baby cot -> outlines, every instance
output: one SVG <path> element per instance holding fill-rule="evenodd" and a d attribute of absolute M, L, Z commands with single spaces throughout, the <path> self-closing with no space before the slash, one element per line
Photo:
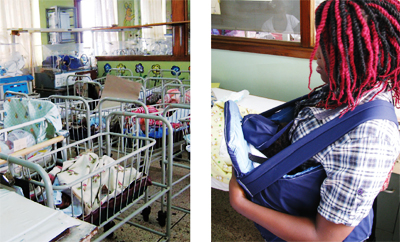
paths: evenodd
<path fill-rule="evenodd" d="M 182 81 L 176 78 L 154 77 L 145 77 L 143 85 L 145 89 L 145 96 L 146 98 L 143 97 L 143 102 L 145 99 L 145 103 L 149 105 L 153 105 L 157 103 L 164 102 L 164 96 L 166 92 L 169 89 L 165 89 L 166 85 L 171 84 L 182 85 Z"/>
<path fill-rule="evenodd" d="M 75 142 L 100 132 L 101 130 L 105 130 L 106 118 L 108 114 L 114 111 L 130 111 L 138 107 L 146 106 L 144 104 L 136 100 L 132 100 L 115 98 L 104 98 L 96 100 L 88 100 L 82 97 L 74 96 L 69 96 L 51 95 L 48 99 L 55 103 L 60 111 L 63 126 L 63 130 L 68 131 L 67 143 Z M 119 129 L 117 118 L 114 118 L 110 126 L 112 131 L 115 131 Z M 102 107 L 104 102 L 112 103 L 114 104 L 104 108 Z M 91 110 L 91 104 L 96 107 Z M 90 143 L 87 145 L 94 145 Z"/>
<path fill-rule="evenodd" d="M 156 141 L 153 152 L 152 158 L 149 162 L 160 161 L 160 165 L 163 174 L 160 182 L 164 183 L 166 178 L 164 174 L 166 169 L 165 165 L 167 150 L 171 148 L 175 151 L 178 147 L 178 152 L 173 154 L 173 160 L 177 159 L 178 156 L 182 157 L 182 153 L 187 150 L 185 146 L 184 134 L 190 135 L 190 127 L 187 122 L 188 117 L 190 117 L 190 106 L 186 104 L 171 104 L 166 108 L 161 110 L 157 110 L 152 106 L 147 106 L 145 105 L 131 111 L 135 114 L 140 113 L 149 113 L 150 117 L 155 117 L 155 119 L 149 119 L 147 125 L 143 122 L 146 121 L 135 116 L 122 120 L 118 120 L 118 131 L 129 136 L 143 136 L 147 133 L 148 136 Z M 164 204 L 162 201 L 161 206 L 161 210 L 158 215 L 158 220 L 160 225 L 164 226 L 167 216 L 163 209 Z M 190 176 L 190 172 L 187 173 L 173 182 L 172 187 L 185 180 L 189 180 Z M 156 117 L 163 117 L 171 126 L 171 128 L 163 128 L 163 122 L 157 121 Z M 127 139 L 119 140 L 119 143 L 124 144 L 128 147 L 132 146 L 132 140 L 128 138 Z M 173 166 L 177 166 L 190 171 L 190 165 L 173 162 Z M 189 188 L 191 185 L 187 185 L 176 192 L 173 196 L 174 198 Z M 101 99 L 99 107 L 100 113 L 103 113 L 102 108 L 102 103 L 111 99 Z M 172 135 L 173 142 L 169 144 L 166 140 L 167 135 Z M 184 212 L 189 213 L 188 209 L 181 208 L 173 206 L 173 208 Z M 186 163 L 191 159 L 185 159 Z M 138 131 L 136 127 L 141 127 Z M 186 123 L 182 124 L 184 120 Z M 151 193 L 149 196 L 152 197 Z"/>
<path fill-rule="evenodd" d="M 56 160 L 49 159 L 46 155 L 49 151 L 57 148 L 51 146 L 60 142 L 64 142 L 64 136 L 57 133 L 51 138 L 39 141 L 40 145 L 38 144 L 33 133 L 30 132 L 32 126 L 44 125 L 48 121 L 43 117 L 9 127 L 0 129 L 0 141 L 1 153 L 15 157 L 22 157 L 26 160 L 33 161 L 42 167 L 47 170 L 55 166 Z M 0 160 L 0 173 L 4 174 L 11 170 L 8 164 L 7 160 Z M 12 171 L 20 171 L 20 167 L 14 167 Z"/>
<path fill-rule="evenodd" d="M 79 150 L 80 154 L 74 153 L 62 162 L 62 167 L 57 166 L 47 172 L 41 166 L 37 166 L 30 162 L 0 153 L 0 158 L 7 160 L 11 164 L 16 164 L 22 166 L 20 179 L 28 185 L 29 192 L 27 197 L 50 207 L 58 209 L 76 218 L 84 220 L 104 228 L 114 219 L 121 219 L 119 223 L 105 231 L 96 241 L 100 241 L 126 223 L 134 225 L 169 239 L 171 226 L 170 218 L 171 204 L 172 162 L 172 149 L 168 149 L 165 163 L 167 167 L 165 175 L 165 183 L 152 182 L 149 173 L 149 162 L 155 141 L 145 133 L 145 137 L 126 135 L 110 131 L 110 123 L 114 116 L 133 116 L 147 120 L 151 118 L 161 121 L 164 129 L 172 129 L 171 125 L 162 117 L 156 117 L 143 114 L 135 114 L 131 112 L 111 112 L 106 119 L 106 130 L 102 132 L 52 151 L 46 155 L 54 158 L 56 153 L 65 150 Z M 166 196 L 166 207 L 167 219 L 165 231 L 161 232 L 130 222 L 131 219 L 157 200 Z M 82 144 L 94 141 L 95 138 L 100 141 L 99 147 L 105 147 L 105 150 L 94 147 L 86 150 L 74 149 L 78 146 L 90 147 Z M 149 185 L 160 187 L 150 199 L 146 199 L 145 192 Z M 119 140 L 131 138 L 133 146 L 129 147 L 120 142 L 113 145 L 110 141 L 114 139 Z M 165 137 L 168 141 L 168 147 L 172 147 L 172 136 Z M 122 217 L 118 217 L 123 213 L 127 212 L 129 208 L 135 208 Z M 137 125 L 136 135 L 139 131 L 139 126 Z"/>
<path fill-rule="evenodd" d="M 9 132 L 18 129 L 22 131 L 14 138 L 13 145 L 16 146 L 13 150 L 8 150 L 6 145 L 2 145 L 2 152 L 12 152 L 21 148 L 19 147 L 26 148 L 30 143 L 37 144 L 55 136 L 61 129 L 61 119 L 58 111 L 55 105 L 49 101 L 37 99 L 31 99 L 23 94 L 20 94 L 25 98 L 14 97 L 10 97 L 5 100 L 3 104 L 3 125 L 4 129 L 1 129 L 3 141 L 7 141 L 7 136 Z"/>
<path fill-rule="evenodd" d="M 184 83 L 188 85 L 190 83 L 190 79 L 186 79 L 182 78 L 183 80 L 178 79 L 175 70 L 154 69 L 150 69 L 147 74 L 145 78 L 141 76 L 134 76 L 132 71 L 130 69 L 112 68 L 107 74 L 110 75 L 112 71 L 117 71 L 116 76 L 129 80 L 136 82 L 143 84 L 142 85 L 138 100 L 141 101 L 147 105 L 152 105 L 157 103 L 160 99 L 163 100 L 161 96 L 164 88 L 166 84 L 170 83 L 177 84 L 182 84 Z M 108 76 L 104 76 L 92 81 L 100 83 L 101 86 L 104 87 Z M 170 72 L 174 77 L 163 77 L 163 73 Z M 190 71 L 181 71 L 181 73 L 185 73 L 185 75 L 190 75 Z M 123 75 L 125 71 L 129 71 L 130 75 L 124 76 Z M 150 76 L 151 73 L 159 73 L 155 76 Z"/>
<path fill-rule="evenodd" d="M 176 141 L 175 142 L 175 146 L 180 146 L 178 152 L 174 153 L 173 161 L 184 161 L 181 163 L 173 162 L 173 166 L 183 168 L 188 172 L 172 183 L 172 200 L 190 188 L 190 106 L 187 104 L 169 104 L 163 112 L 163 116 L 165 117 L 169 110 L 177 109 L 174 114 L 181 113 L 175 116 L 181 125 L 176 132 L 180 133 L 182 138 Z M 190 213 L 190 208 L 185 208 L 172 204 L 172 208 L 186 213 Z M 176 189 L 178 183 L 185 181 L 185 180 L 189 180 L 188 184 L 180 189 Z M 188 152 L 186 158 L 184 155 L 185 152 Z M 174 118 L 170 120 L 174 123 Z M 165 141 L 162 141 L 164 146 L 164 144 L 166 145 Z"/>
<path fill-rule="evenodd" d="M 166 69 L 150 69 L 147 74 L 143 85 L 146 90 L 146 104 L 154 104 L 158 102 L 163 102 L 166 100 L 161 96 L 164 91 L 165 86 L 169 84 L 174 84 L 181 85 L 183 84 L 190 85 L 190 71 L 181 71 L 177 72 L 176 70 L 170 69 L 172 70 Z M 171 73 L 172 77 L 164 77 L 164 73 Z M 178 76 L 183 73 L 187 78 L 184 77 L 179 79 Z M 184 96 L 184 92 L 179 93 Z M 150 76 L 153 72 L 154 76 Z"/>
<path fill-rule="evenodd" d="M 57 160 L 53 160 L 46 156 L 48 152 L 56 148 L 55 143 L 64 142 L 64 136 L 60 135 L 61 124 L 60 117 L 55 106 L 50 102 L 43 100 L 35 99 L 31 99 L 24 94 L 15 93 L 16 96 L 7 98 L 3 104 L 3 127 L 0 131 L 0 141 L 1 153 L 6 155 L 22 157 L 30 162 L 33 162 L 47 170 L 55 166 Z M 0 173 L 4 174 L 21 172 L 21 166 L 10 167 L 7 160 L 0 160 Z M 21 189 L 14 188 L 21 193 Z M 17 97 L 22 95 L 24 98 Z"/>

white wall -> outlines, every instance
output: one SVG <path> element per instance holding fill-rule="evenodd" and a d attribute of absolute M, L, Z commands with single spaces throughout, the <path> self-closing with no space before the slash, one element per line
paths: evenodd
<path fill-rule="evenodd" d="M 305 59 L 279 56 L 241 52 L 211 49 L 211 77 L 212 82 L 220 83 L 220 88 L 236 91 L 240 91 L 246 89 L 253 95 L 270 98 L 278 100 L 287 101 L 308 93 L 308 79 L 310 71 L 309 66 L 309 60 Z M 314 60 L 313 67 L 313 72 L 311 80 L 311 88 L 318 86 L 323 84 L 318 73 L 315 72 L 316 64 Z"/>

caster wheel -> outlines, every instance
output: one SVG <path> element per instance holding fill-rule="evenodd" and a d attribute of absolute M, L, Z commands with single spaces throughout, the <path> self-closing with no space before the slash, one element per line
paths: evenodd
<path fill-rule="evenodd" d="M 113 221 L 112 221 L 108 223 L 104 226 L 104 232 L 108 231 L 108 230 L 114 226 L 115 226 L 115 222 Z M 113 239 L 114 235 L 114 232 L 113 232 L 106 237 L 109 239 Z"/>
<path fill-rule="evenodd" d="M 160 211 L 158 212 L 158 216 L 157 220 L 160 226 L 163 227 L 164 227 L 166 223 L 166 219 L 167 215 L 166 211 L 162 212 L 164 211 Z"/>
<path fill-rule="evenodd" d="M 151 211 L 151 207 L 149 207 L 151 206 L 147 207 L 143 210 L 142 211 L 141 213 L 143 217 L 143 220 L 147 222 L 149 221 L 149 216 Z"/>

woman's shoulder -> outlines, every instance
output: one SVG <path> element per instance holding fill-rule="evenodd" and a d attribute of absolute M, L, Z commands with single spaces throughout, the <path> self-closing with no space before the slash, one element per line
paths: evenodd
<path fill-rule="evenodd" d="M 380 139 L 390 144 L 396 144 L 400 145 L 400 135 L 398 127 L 394 122 L 386 119 L 374 119 L 365 122 L 359 125 L 350 132 L 348 134 L 351 139 L 370 139 L 368 140 L 376 139 Z"/>

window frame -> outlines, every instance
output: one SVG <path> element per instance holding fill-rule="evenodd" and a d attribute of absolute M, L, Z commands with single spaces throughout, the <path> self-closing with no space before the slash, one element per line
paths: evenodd
<path fill-rule="evenodd" d="M 221 36 L 213 35 L 211 37 L 211 49 L 217 49 L 247 52 L 254 53 L 275 55 L 309 59 L 315 44 L 315 31 L 311 31 L 315 28 L 314 22 L 315 14 L 314 15 L 315 4 L 315 0 L 300 0 L 300 26 L 301 42 L 293 42 L 273 40 L 257 39 L 238 37 Z"/>
<path fill-rule="evenodd" d="M 97 61 L 190 61 L 189 46 L 189 26 L 188 22 L 183 24 L 171 24 L 173 29 L 174 35 L 174 46 L 172 55 L 146 56 L 139 55 L 123 56 L 96 56 Z M 189 22 L 189 5 L 188 0 L 171 0 L 171 18 L 172 22 L 183 22 L 181 21 Z M 78 14 L 78 28 L 80 23 L 80 2 L 83 0 L 74 0 L 74 5 L 77 9 Z M 182 46 L 180 42 L 182 38 Z"/>

